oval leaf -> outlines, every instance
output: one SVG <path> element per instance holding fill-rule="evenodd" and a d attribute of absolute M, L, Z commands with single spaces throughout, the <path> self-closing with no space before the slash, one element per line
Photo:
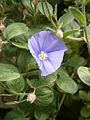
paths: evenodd
<path fill-rule="evenodd" d="M 73 56 L 73 57 L 68 60 L 70 61 L 67 61 L 67 66 L 71 66 L 72 67 L 77 68 L 81 66 L 86 65 L 86 61 L 83 57 Z"/>
<path fill-rule="evenodd" d="M 79 98 L 84 101 L 90 101 L 90 91 L 86 91 L 80 90 L 79 93 Z"/>
<path fill-rule="evenodd" d="M 62 16 L 59 18 L 58 23 L 58 28 L 61 23 L 62 23 L 62 27 L 64 27 L 71 23 L 74 19 L 74 16 L 69 12 L 66 13 Z"/>
<path fill-rule="evenodd" d="M 49 10 L 51 17 L 53 14 L 53 9 L 51 5 L 47 2 L 47 6 L 45 2 L 41 3 L 43 2 L 39 2 L 38 5 L 38 9 L 41 13 L 47 17 L 49 17 L 49 15 L 48 11 Z M 42 5 L 43 3 L 43 7 L 42 9 Z M 48 6 L 48 9 L 47 8 Z"/>
<path fill-rule="evenodd" d="M 33 79 L 29 81 L 28 81 L 30 85 L 36 88 L 39 87 L 46 86 L 50 86 L 54 85 L 55 82 L 57 78 L 57 75 L 54 73 L 45 77 L 41 77 L 38 81 L 38 79 Z"/>
<path fill-rule="evenodd" d="M 62 69 L 60 69 L 59 72 L 59 77 L 56 82 L 57 85 L 59 89 L 60 89 L 66 92 L 66 93 L 70 93 L 73 94 L 77 92 L 78 88 L 77 84 L 76 84 L 72 78 L 66 73 L 68 72 L 66 72 Z"/>
<path fill-rule="evenodd" d="M 74 7 L 70 7 L 69 10 L 70 10 L 72 14 L 79 23 L 81 25 L 86 25 L 86 19 L 82 12 L 76 8 Z"/>
<path fill-rule="evenodd" d="M 79 30 L 75 29 L 74 30 L 66 31 L 64 33 L 64 37 L 66 37 L 70 35 L 72 35 L 77 32 L 79 32 Z"/>
<path fill-rule="evenodd" d="M 81 81 L 87 85 L 90 86 L 90 69 L 86 67 L 79 67 L 78 70 L 78 75 Z"/>
<path fill-rule="evenodd" d="M 36 119 L 39 120 L 44 120 L 48 119 L 49 115 L 50 114 L 47 114 L 39 110 L 40 111 L 36 110 L 35 110 L 34 114 Z"/>
<path fill-rule="evenodd" d="M 35 102 L 36 105 L 41 106 L 46 106 L 50 104 L 53 100 L 54 98 L 54 94 L 52 90 L 48 87 L 41 87 L 36 89 L 36 94 L 37 98 Z"/>
<path fill-rule="evenodd" d="M 13 92 L 17 93 L 23 91 L 24 87 L 24 81 L 23 77 L 21 77 L 12 81 L 7 81 L 6 83 L 8 87 L 10 92 L 15 93 Z"/>
<path fill-rule="evenodd" d="M 8 112 L 5 118 L 3 119 L 6 120 L 25 120 L 25 117 L 23 111 L 19 110 L 16 110 Z"/>
<path fill-rule="evenodd" d="M 81 116 L 85 118 L 89 118 L 90 116 L 90 105 L 88 105 L 84 106 L 81 110 Z"/>
<path fill-rule="evenodd" d="M 0 63 L 0 69 L 1 67 L 0 74 L 0 81 L 9 81 L 14 80 L 20 77 L 20 73 L 19 75 L 17 68 L 14 66 L 10 64 L 6 64 Z"/>
<path fill-rule="evenodd" d="M 26 7 L 29 12 L 29 15 L 32 16 L 34 16 L 34 6 L 32 1 L 30 0 L 21 0 L 23 5 L 24 5 L 25 9 Z"/>
<path fill-rule="evenodd" d="M 8 26 L 7 27 L 4 31 L 3 35 L 4 35 L 5 38 L 9 40 L 13 38 L 22 34 L 24 34 L 28 31 L 28 27 L 23 23 L 22 23 L 16 22 L 18 23 L 13 23 Z"/>

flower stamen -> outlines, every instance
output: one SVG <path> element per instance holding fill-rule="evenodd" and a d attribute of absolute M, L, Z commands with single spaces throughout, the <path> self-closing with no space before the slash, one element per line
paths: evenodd
<path fill-rule="evenodd" d="M 48 56 L 47 55 L 45 52 L 41 51 L 41 53 L 39 55 L 39 59 L 42 60 L 47 59 Z"/>

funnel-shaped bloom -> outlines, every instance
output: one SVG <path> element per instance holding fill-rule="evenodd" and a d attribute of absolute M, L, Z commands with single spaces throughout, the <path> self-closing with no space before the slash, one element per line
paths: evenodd
<path fill-rule="evenodd" d="M 59 40 L 58 39 L 58 38 L 48 31 L 42 31 L 40 32 L 39 32 L 32 36 L 28 41 L 28 46 L 30 51 L 32 55 L 35 59 L 41 71 L 41 76 L 46 76 L 56 71 L 60 66 L 63 59 L 64 53 L 67 49 L 65 45 Z"/>

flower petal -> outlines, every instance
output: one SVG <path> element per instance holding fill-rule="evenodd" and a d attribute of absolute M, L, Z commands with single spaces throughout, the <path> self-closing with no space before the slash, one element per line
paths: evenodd
<path fill-rule="evenodd" d="M 47 52 L 47 53 L 61 50 L 65 50 L 66 52 L 67 49 L 64 43 L 59 40 L 58 39 L 57 37 L 52 34 L 51 35 L 48 41 L 50 42 L 50 43 L 46 49 L 45 52 Z"/>
<path fill-rule="evenodd" d="M 40 64 L 41 76 L 46 76 L 54 72 L 55 72 L 55 71 L 52 65 L 48 60 L 49 59 L 42 61 L 41 66 Z"/>
<path fill-rule="evenodd" d="M 32 54 L 39 54 L 40 49 L 39 51 L 39 45 L 38 45 L 36 40 L 32 35 L 31 39 L 28 40 L 28 45 L 29 49 Z"/>
<path fill-rule="evenodd" d="M 48 58 L 53 67 L 55 71 L 59 68 L 63 59 L 64 54 L 64 50 L 60 50 L 62 51 L 59 51 L 48 53 Z"/>
<path fill-rule="evenodd" d="M 47 31 L 43 31 L 36 33 L 33 37 L 35 38 L 41 52 L 43 50 L 43 46 L 45 41 L 48 39 L 48 34 L 51 32 Z"/>

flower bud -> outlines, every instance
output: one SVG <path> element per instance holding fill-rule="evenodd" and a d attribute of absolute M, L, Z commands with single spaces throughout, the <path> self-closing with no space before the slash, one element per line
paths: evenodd
<path fill-rule="evenodd" d="M 0 26 L 0 31 L 3 32 L 5 28 L 5 25 L 1 23 Z"/>
<path fill-rule="evenodd" d="M 23 12 L 23 20 L 25 20 L 25 19 L 28 14 L 28 10 L 26 9 L 24 9 Z"/>
<path fill-rule="evenodd" d="M 57 29 L 56 34 L 57 37 L 63 38 L 63 34 L 62 30 Z"/>
<path fill-rule="evenodd" d="M 36 96 L 34 92 L 33 93 L 29 93 L 27 97 L 27 102 L 30 102 L 31 104 L 36 100 Z"/>

